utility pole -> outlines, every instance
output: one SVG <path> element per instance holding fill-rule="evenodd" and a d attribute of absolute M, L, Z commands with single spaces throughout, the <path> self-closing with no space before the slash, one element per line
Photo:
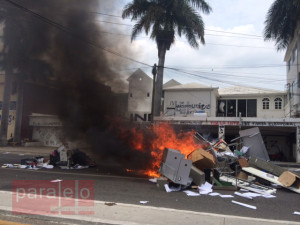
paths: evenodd
<path fill-rule="evenodd" d="M 151 121 L 153 124 L 154 120 L 154 114 L 155 110 L 154 112 L 155 104 L 155 94 L 156 80 L 157 70 L 157 66 L 155 63 L 152 70 L 153 79 L 153 83 L 152 96 L 152 100 L 151 115 Z"/>

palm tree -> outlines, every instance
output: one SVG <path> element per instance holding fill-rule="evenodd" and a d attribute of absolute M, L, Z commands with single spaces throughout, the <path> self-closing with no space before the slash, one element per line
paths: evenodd
<path fill-rule="evenodd" d="M 300 0 L 276 0 L 271 6 L 267 14 L 265 23 L 264 36 L 265 40 L 275 40 L 277 48 L 277 50 L 281 50 L 286 49 L 290 41 L 294 36 L 295 29 L 300 18 Z"/>
<path fill-rule="evenodd" d="M 201 43 L 205 45 L 204 34 L 204 23 L 201 16 L 196 10 L 198 9 L 207 14 L 211 12 L 211 8 L 205 0 L 134 0 L 125 6 L 122 15 L 122 19 L 131 17 L 131 20 L 137 20 L 137 22 L 134 26 L 132 31 L 131 40 L 132 41 L 144 30 L 147 35 L 151 30 L 150 38 L 155 40 L 158 48 L 158 58 L 159 58 L 154 101 L 155 103 L 154 115 L 159 117 L 161 109 L 162 90 L 163 82 L 163 75 L 166 51 L 170 49 L 175 40 L 175 33 L 177 33 L 180 37 L 183 33 L 191 46 L 195 48 L 199 47 L 197 40 L 200 39 Z"/>

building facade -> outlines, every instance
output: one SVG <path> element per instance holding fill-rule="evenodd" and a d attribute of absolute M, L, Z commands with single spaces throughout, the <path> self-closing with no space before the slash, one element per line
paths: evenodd
<path fill-rule="evenodd" d="M 285 107 L 286 115 L 290 117 L 300 117 L 300 62 L 299 54 L 300 48 L 300 23 L 299 21 L 297 28 L 296 26 L 294 37 L 290 42 L 286 51 L 285 57 L 284 60 L 286 62 L 287 76 L 287 80 L 288 102 Z"/>
<path fill-rule="evenodd" d="M 286 110 L 289 99 L 286 92 L 259 88 L 237 86 L 220 89 L 216 87 L 211 87 L 198 83 L 182 84 L 178 84 L 172 81 L 173 86 L 165 84 L 163 90 L 164 94 L 163 105 L 164 113 L 159 117 L 155 117 L 155 122 L 166 121 L 182 129 L 193 129 L 200 133 L 217 138 L 221 127 L 225 134 L 225 140 L 230 143 L 230 141 L 238 136 L 240 130 L 246 129 L 258 126 L 263 137 L 265 145 L 271 159 L 277 161 L 287 161 L 300 162 L 300 118 L 290 118 Z M 134 89 L 138 86 L 141 81 L 139 76 L 134 75 L 129 80 L 129 93 L 135 93 Z M 143 85 L 148 84 L 148 88 L 137 88 L 140 94 L 145 97 L 152 87 L 152 80 L 149 76 Z M 151 104 L 152 98 L 147 99 L 148 108 L 143 99 L 139 97 L 139 101 L 134 100 L 136 105 L 141 100 L 143 108 L 151 112 Z M 134 118 L 134 121 L 142 122 L 147 121 L 142 113 L 139 117 Z M 134 85 L 130 84 L 132 81 Z"/>

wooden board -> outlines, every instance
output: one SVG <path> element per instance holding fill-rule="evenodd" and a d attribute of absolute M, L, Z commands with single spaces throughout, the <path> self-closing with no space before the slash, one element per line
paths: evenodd
<path fill-rule="evenodd" d="M 278 181 L 278 177 L 274 175 L 267 173 L 252 167 L 245 167 L 241 169 L 256 176 L 266 180 L 270 182 L 286 188 L 290 190 L 300 194 L 300 189 L 299 189 L 292 187 L 286 187 L 281 183 Z"/>

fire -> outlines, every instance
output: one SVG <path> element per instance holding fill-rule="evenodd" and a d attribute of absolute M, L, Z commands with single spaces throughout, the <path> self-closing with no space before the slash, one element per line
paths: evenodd
<path fill-rule="evenodd" d="M 150 177 L 159 177 L 158 169 L 159 169 L 162 158 L 164 148 L 170 148 L 178 150 L 187 155 L 199 147 L 199 144 L 196 143 L 194 137 L 196 131 L 191 131 L 176 133 L 172 126 L 167 123 L 159 123 L 144 129 L 132 128 L 128 131 L 123 131 L 123 138 L 126 138 L 128 143 L 130 147 L 138 151 L 142 152 L 151 151 L 151 157 L 152 159 L 151 164 L 151 168 L 142 172 Z"/>

